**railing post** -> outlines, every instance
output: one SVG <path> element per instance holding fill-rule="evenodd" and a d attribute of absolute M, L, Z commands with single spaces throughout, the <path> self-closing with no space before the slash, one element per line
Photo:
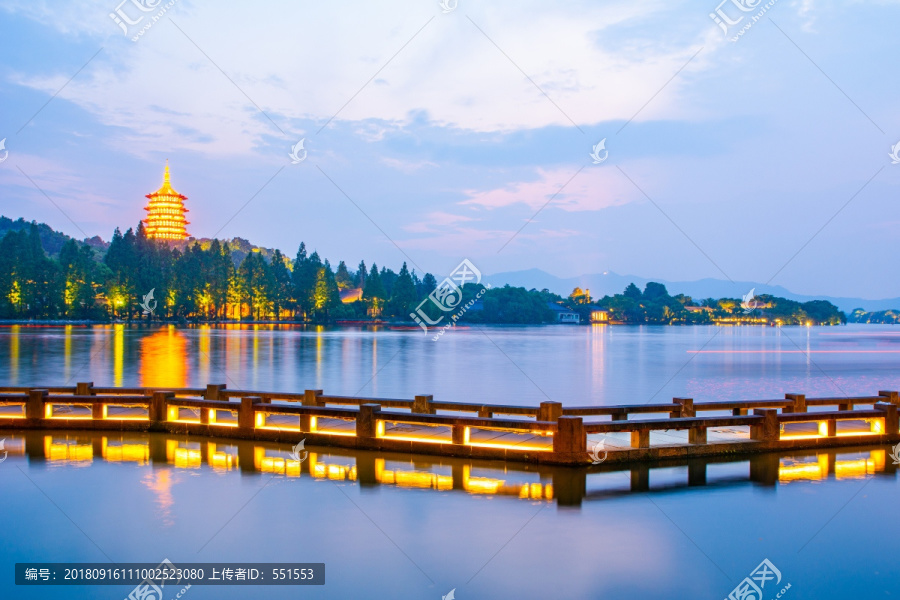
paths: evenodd
<path fill-rule="evenodd" d="M 478 418 L 493 418 L 493 410 L 487 406 L 482 406 L 478 412 Z"/>
<path fill-rule="evenodd" d="M 900 416 L 898 416 L 898 408 L 896 404 L 889 402 L 877 402 L 874 406 L 875 409 L 884 412 L 884 434 L 891 435 L 897 435 L 900 430 Z"/>
<path fill-rule="evenodd" d="M 806 396 L 803 394 L 785 393 L 785 399 L 792 401 L 792 406 L 789 412 L 798 413 L 807 413 Z"/>
<path fill-rule="evenodd" d="M 204 398 L 208 400 L 222 400 L 221 393 L 223 390 L 227 389 L 226 384 L 208 384 L 205 392 Z"/>
<path fill-rule="evenodd" d="M 255 409 L 254 404 L 261 402 L 261 398 L 254 396 L 241 397 L 241 403 L 238 412 L 238 431 L 245 433 L 253 432 L 256 424 Z"/>
<path fill-rule="evenodd" d="M 689 429 L 689 433 L 688 440 L 689 444 L 707 444 L 707 428 L 704 426 L 697 426 Z"/>
<path fill-rule="evenodd" d="M 356 421 L 356 434 L 358 438 L 365 438 L 372 439 L 377 437 L 378 429 L 377 423 L 379 414 L 381 410 L 381 405 L 373 403 L 367 403 L 359 405 Z"/>
<path fill-rule="evenodd" d="M 675 416 L 683 418 L 694 417 L 696 416 L 693 400 L 692 398 L 673 398 L 673 403 L 679 406 L 679 410 L 675 411 Z"/>
<path fill-rule="evenodd" d="M 29 397 L 26 404 L 25 415 L 27 419 L 41 419 L 45 418 L 45 403 L 50 392 L 46 389 L 33 389 L 29 391 Z"/>
<path fill-rule="evenodd" d="M 302 404 L 305 406 L 319 406 L 319 402 L 318 398 L 323 395 L 323 390 L 319 389 L 315 389 L 313 390 L 305 390 L 303 399 Z"/>
<path fill-rule="evenodd" d="M 556 421 L 562 416 L 562 404 L 558 402 L 548 401 L 540 403 L 537 419 L 539 421 L 551 422 Z"/>
<path fill-rule="evenodd" d="M 158 426 L 167 420 L 168 406 L 168 399 L 174 398 L 174 393 L 166 391 L 155 391 L 152 394 L 148 410 L 148 415 L 151 427 Z"/>
<path fill-rule="evenodd" d="M 470 428 L 467 426 L 459 424 L 454 424 L 451 429 L 452 443 L 456 445 L 464 445 L 469 443 L 470 433 Z"/>
<path fill-rule="evenodd" d="M 878 395 L 885 398 L 884 402 L 886 402 L 897 405 L 900 405 L 900 393 L 897 391 L 884 391 L 882 390 L 878 392 Z"/>
<path fill-rule="evenodd" d="M 628 419 L 628 413 L 623 411 L 624 412 L 615 412 L 611 414 L 611 420 L 614 421 L 624 421 Z"/>
<path fill-rule="evenodd" d="M 323 394 L 323 390 L 305 390 L 302 402 L 302 406 L 310 406 L 314 407 L 319 406 L 317 398 Z M 299 424 L 300 430 L 304 432 L 310 432 L 314 430 L 313 424 L 315 416 L 305 414 L 300 415 Z"/>
<path fill-rule="evenodd" d="M 557 421 L 557 429 L 553 437 L 553 451 L 556 453 L 571 454 L 578 453 L 586 453 L 587 441 L 582 417 L 564 415 L 559 417 Z"/>
<path fill-rule="evenodd" d="M 433 395 L 415 395 L 412 408 L 412 413 L 417 414 L 434 414 L 434 408 L 430 405 L 433 401 Z"/>
<path fill-rule="evenodd" d="M 107 418 L 108 414 L 108 405 L 101 403 L 95 401 L 92 405 L 92 420 L 103 420 Z"/>
<path fill-rule="evenodd" d="M 76 382 L 75 396 L 94 396 L 95 394 L 93 390 L 93 382 Z M 108 412 L 108 408 L 105 404 L 93 403 L 92 406 L 92 419 L 97 420 L 102 420 L 107 418 Z"/>
<path fill-rule="evenodd" d="M 631 448 L 645 449 L 650 447 L 650 429 L 639 429 L 631 432 Z"/>
<path fill-rule="evenodd" d="M 753 414 L 764 417 L 762 423 L 755 425 L 751 425 L 751 431 L 750 436 L 752 440 L 761 441 L 778 441 L 780 438 L 780 427 L 777 414 L 777 409 L 769 408 L 758 408 L 753 410 Z"/>

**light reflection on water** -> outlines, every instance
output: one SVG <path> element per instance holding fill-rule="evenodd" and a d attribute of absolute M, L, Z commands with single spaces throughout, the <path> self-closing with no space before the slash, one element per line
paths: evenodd
<path fill-rule="evenodd" d="M 872 395 L 881 389 L 900 389 L 900 339 L 890 327 L 861 325 L 833 328 L 564 326 L 475 328 L 450 332 L 435 343 L 419 332 L 366 329 L 256 325 L 184 328 L 118 325 L 86 327 L 31 328 L 18 326 L 0 328 L 0 379 L 9 385 L 45 385 L 92 381 L 97 385 L 200 387 L 215 381 L 233 388 L 284 391 L 323 389 L 330 394 L 412 398 L 416 394 L 433 394 L 436 400 L 458 400 L 535 405 L 549 398 L 571 405 L 638 403 L 681 396 L 704 400 L 779 398 L 789 391 L 814 396 Z"/>

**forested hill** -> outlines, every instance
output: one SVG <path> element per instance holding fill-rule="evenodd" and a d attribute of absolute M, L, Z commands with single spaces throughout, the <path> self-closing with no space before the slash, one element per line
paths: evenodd
<path fill-rule="evenodd" d="M 52 257 L 57 258 L 63 246 L 71 237 L 63 233 L 54 230 L 46 224 L 26 221 L 22 218 L 13 220 L 5 216 L 0 216 L 0 240 L 10 231 L 17 232 L 29 229 L 33 223 L 37 228 L 42 246 L 45 252 Z M 93 238 L 75 241 L 81 244 L 86 244 L 101 252 L 105 252 L 109 244 L 97 236 Z"/>

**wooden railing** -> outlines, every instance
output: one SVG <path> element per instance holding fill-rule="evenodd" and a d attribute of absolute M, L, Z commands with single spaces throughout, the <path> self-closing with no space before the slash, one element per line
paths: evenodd
<path fill-rule="evenodd" d="M 808 398 L 800 394 L 787 394 L 785 399 L 694 403 L 692 398 L 674 398 L 672 403 L 576 407 L 565 408 L 559 402 L 543 402 L 537 407 L 434 401 L 431 395 L 420 395 L 410 400 L 325 395 L 321 389 L 294 393 L 229 390 L 222 384 L 180 389 L 95 387 L 88 381 L 72 387 L 0 387 L 0 406 L 20 406 L 21 413 L 0 413 L 0 426 L 146 429 L 276 440 L 297 439 L 302 433 L 314 443 L 444 454 L 511 458 L 560 463 L 584 463 L 590 460 L 588 435 L 630 433 L 630 443 L 611 444 L 611 460 L 631 460 L 657 457 L 682 451 L 693 455 L 740 451 L 750 452 L 789 447 L 891 442 L 900 440 L 897 391 L 880 391 L 878 395 L 843 398 Z M 747 427 L 750 435 L 708 443 L 708 429 Z M 688 431 L 687 440 L 651 445 L 651 431 Z M 812 432 L 781 434 L 786 424 L 815 421 L 819 427 Z M 869 429 L 838 432 L 838 422 L 867 422 Z M 515 436 L 513 440 L 493 441 L 486 432 Z M 413 429 L 414 435 L 397 434 L 398 425 Z M 590 416 L 608 416 L 609 420 L 584 422 Z M 837 407 L 830 411 L 807 411 L 809 407 Z M 727 415 L 697 416 L 697 412 L 723 412 Z M 320 426 L 323 420 L 331 424 L 330 428 Z M 646 418 L 661 413 L 666 418 Z M 517 418 L 497 418 L 499 414 Z M 860 404 L 872 409 L 857 409 Z"/>

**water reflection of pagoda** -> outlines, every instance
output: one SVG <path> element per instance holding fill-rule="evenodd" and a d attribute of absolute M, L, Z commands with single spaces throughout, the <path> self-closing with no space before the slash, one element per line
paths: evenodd
<path fill-rule="evenodd" d="M 167 161 L 164 174 L 163 186 L 156 191 L 146 196 L 150 201 L 145 210 L 149 213 L 144 221 L 148 238 L 171 240 L 182 240 L 189 237 L 185 226 L 189 224 L 184 215 L 189 210 L 184 207 L 184 201 L 187 197 L 176 192 L 170 184 L 169 166 Z"/>

